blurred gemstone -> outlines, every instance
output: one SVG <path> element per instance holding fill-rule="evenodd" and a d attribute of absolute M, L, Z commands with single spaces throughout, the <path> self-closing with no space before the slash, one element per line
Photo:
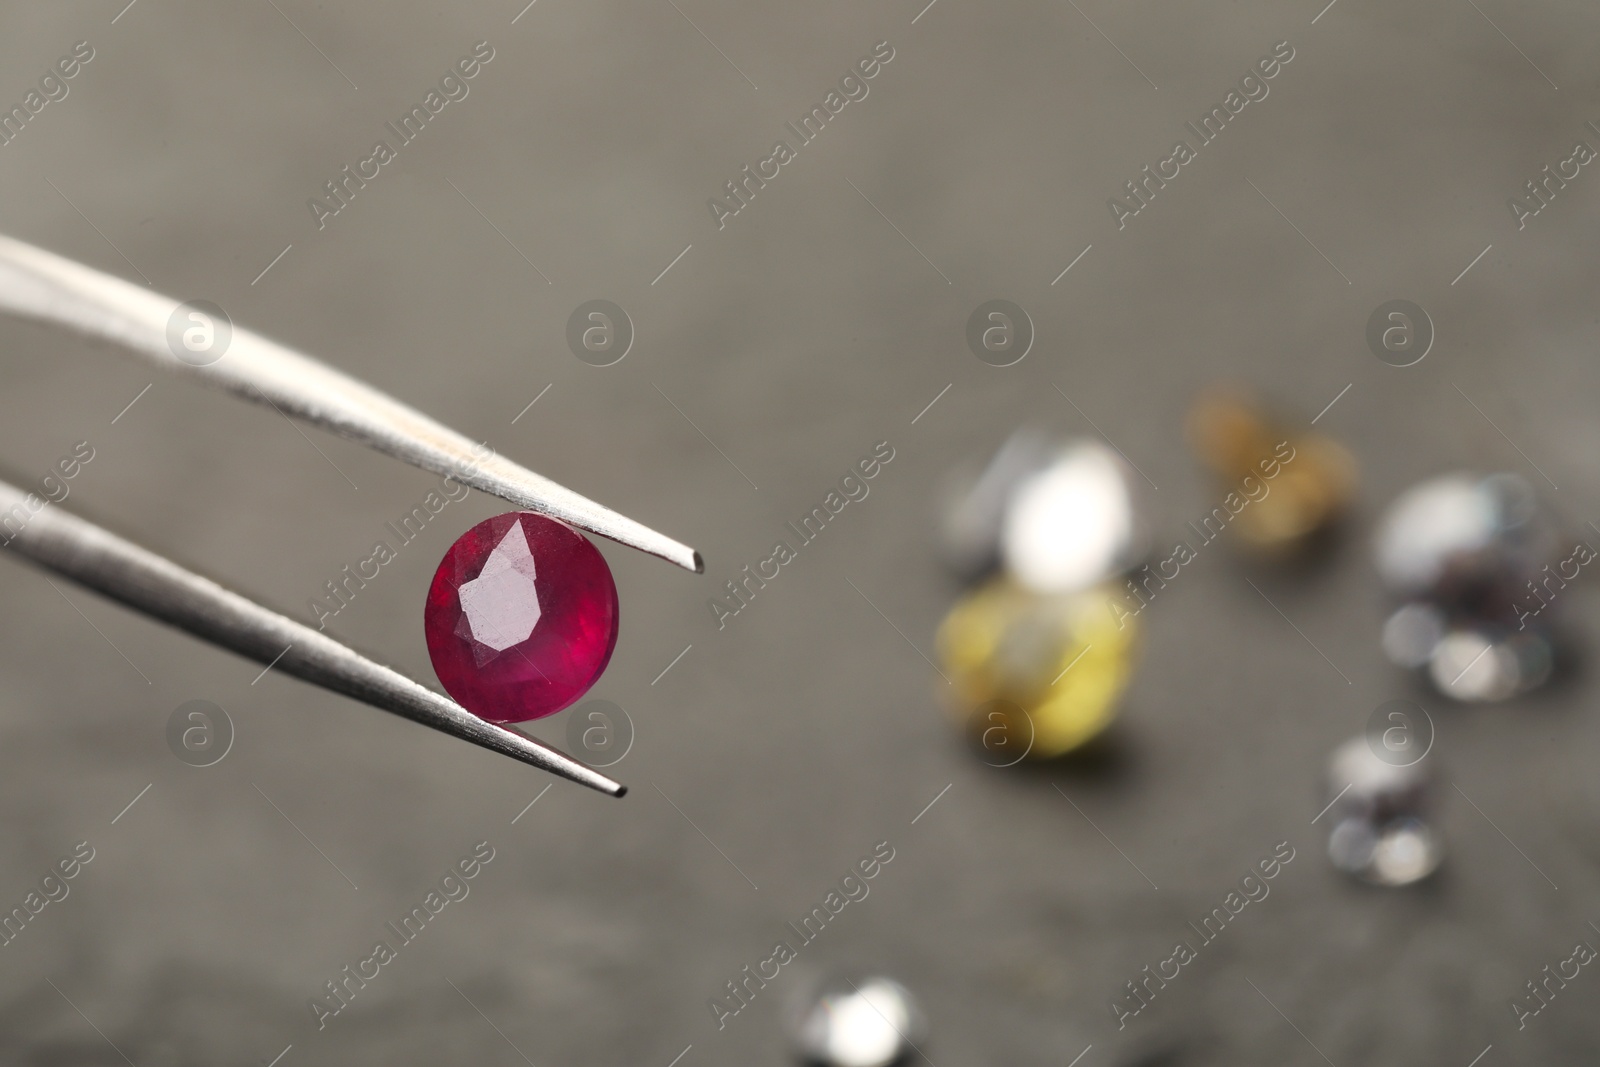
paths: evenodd
<path fill-rule="evenodd" d="M 1396 610 L 1385 624 L 1382 636 L 1382 647 L 1387 657 L 1397 665 L 1409 668 L 1419 668 L 1428 664 L 1445 633 L 1446 621 L 1442 612 L 1431 604 L 1411 602 Z"/>
<path fill-rule="evenodd" d="M 1248 395 L 1230 390 L 1218 390 L 1203 395 L 1195 404 L 1189 416 L 1189 437 L 1195 449 L 1217 477 L 1220 488 L 1249 500 L 1231 524 L 1248 547 L 1272 556 L 1296 552 L 1331 525 L 1345 509 L 1354 492 L 1356 477 L 1354 460 L 1344 448 L 1325 436 L 1288 429 L 1268 418 Z"/>
<path fill-rule="evenodd" d="M 1109 584 L 1070 594 L 1042 595 L 1002 577 L 960 598 L 941 625 L 936 642 L 955 712 L 993 765 L 1006 765 L 1023 757 L 1054 758 L 1073 750 L 1102 732 L 1114 719 L 1132 674 L 1138 626 L 1124 610 L 1120 626 L 1109 605 L 1121 592 Z"/>
<path fill-rule="evenodd" d="M 1327 790 L 1333 798 L 1324 815 L 1330 820 L 1329 857 L 1338 869 L 1376 885 L 1393 886 L 1409 885 L 1433 872 L 1443 858 L 1443 843 L 1425 821 L 1431 805 L 1433 773 L 1425 754 L 1413 763 L 1396 765 L 1373 750 L 1373 738 L 1365 736 L 1348 741 L 1335 750 L 1328 764 Z"/>
<path fill-rule="evenodd" d="M 1541 562 L 1550 556 L 1553 539 L 1530 485 L 1518 476 L 1458 473 L 1430 479 L 1402 493 L 1380 520 L 1374 545 L 1379 573 L 1392 593 L 1407 601 L 1385 625 L 1383 644 L 1387 656 L 1402 667 L 1423 668 L 1439 692 L 1461 701 L 1500 701 L 1530 691 L 1549 679 L 1555 649 L 1550 634 L 1555 614 L 1543 611 L 1549 604 L 1533 591 Z M 1547 598 L 1566 585 L 1559 575 L 1547 573 L 1542 589 Z"/>
<path fill-rule="evenodd" d="M 1346 873 L 1359 875 L 1368 869 L 1377 844 L 1377 834 L 1370 822 L 1360 819 L 1346 819 L 1335 822 L 1329 838 L 1329 855 L 1336 868 Z"/>
<path fill-rule="evenodd" d="M 1532 488 L 1522 479 L 1509 473 L 1485 477 L 1462 473 L 1428 480 L 1402 493 L 1380 519 L 1375 541 L 1378 572 L 1392 592 L 1401 597 L 1430 600 L 1450 613 L 1467 612 L 1493 618 L 1505 617 L 1550 548 L 1549 534 L 1538 516 Z"/>
<path fill-rule="evenodd" d="M 436 674 L 446 691 L 467 710 L 493 723 L 519 722 L 554 714 L 576 701 L 600 678 L 614 649 L 619 627 L 618 599 L 610 571 L 599 551 L 577 530 L 544 516 L 524 512 L 504 514 L 477 524 L 451 546 L 435 573 L 425 605 L 425 637 Z"/>
<path fill-rule="evenodd" d="M 1535 688 L 1547 679 L 1551 671 L 1553 656 L 1549 640 L 1539 632 L 1493 636 L 1479 630 L 1459 629 L 1450 632 L 1438 642 L 1429 665 L 1430 678 L 1441 693 L 1462 701 L 1499 701 Z"/>
<path fill-rule="evenodd" d="M 1366 877 L 1378 884 L 1393 886 L 1407 885 L 1424 878 L 1435 870 L 1442 859 L 1443 849 L 1436 836 L 1427 825 L 1414 818 L 1403 818 L 1385 825 L 1379 836 Z"/>
<path fill-rule="evenodd" d="M 1040 593 L 1066 593 L 1088 588 L 1133 565 L 1148 550 L 1148 535 L 1142 489 L 1136 482 L 1139 476 L 1117 452 L 1096 440 L 1082 439 L 1061 449 L 1049 465 L 1019 481 L 1001 527 L 1001 557 L 1012 576 L 1021 584 Z"/>
<path fill-rule="evenodd" d="M 1425 758 L 1409 763 L 1395 763 L 1373 749 L 1374 740 L 1366 736 L 1351 739 L 1336 748 L 1329 760 L 1326 779 L 1329 798 L 1337 797 L 1328 813 L 1336 820 L 1349 817 L 1381 822 L 1397 816 L 1420 814 L 1427 809 L 1432 786 L 1432 771 Z"/>
<path fill-rule="evenodd" d="M 1335 826 L 1328 840 L 1328 854 L 1334 866 L 1343 872 L 1380 886 L 1406 886 L 1432 874 L 1446 855 L 1436 834 L 1419 819 L 1399 819 L 1377 827 L 1360 819 L 1347 819 Z"/>
<path fill-rule="evenodd" d="M 1470 630 L 1457 630 L 1450 633 L 1439 642 L 1429 667 L 1429 673 L 1436 687 L 1444 694 L 1465 701 L 1492 701 L 1505 699 L 1516 691 L 1517 669 L 1516 658 L 1480 633 Z"/>
<path fill-rule="evenodd" d="M 802 1058 L 809 1063 L 832 1067 L 889 1067 L 907 1060 L 925 1031 L 924 1019 L 913 997 L 905 987 L 886 977 L 868 977 L 857 980 L 841 979 L 826 986 L 804 1010 L 795 1029 L 795 1042 Z"/>
<path fill-rule="evenodd" d="M 960 577 L 971 580 L 985 575 L 999 566 L 1002 525 L 1018 485 L 1033 474 L 1049 466 L 1061 447 L 1047 432 L 1025 426 L 1011 435 L 982 470 L 968 469 L 956 472 L 949 480 L 940 517 L 941 550 L 948 566 Z"/>
<path fill-rule="evenodd" d="M 1550 677 L 1554 667 L 1555 654 L 1553 642 L 1543 631 L 1531 632 L 1524 634 L 1512 634 L 1504 642 L 1515 657 L 1517 663 L 1519 692 L 1532 690 L 1545 683 Z"/>
<path fill-rule="evenodd" d="M 1409 885 L 1426 877 L 1437 868 L 1443 857 L 1442 845 L 1432 830 L 1417 818 L 1401 818 L 1379 826 L 1357 819 L 1346 820 L 1337 824 L 1330 836 L 1329 857 L 1338 869 L 1373 884 L 1394 887 Z"/>

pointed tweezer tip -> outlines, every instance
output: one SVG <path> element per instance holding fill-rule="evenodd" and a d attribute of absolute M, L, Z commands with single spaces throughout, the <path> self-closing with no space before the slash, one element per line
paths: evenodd
<path fill-rule="evenodd" d="M 314 358 L 241 327 L 230 330 L 227 347 L 202 363 L 191 363 L 174 352 L 168 331 L 174 315 L 188 305 L 50 252 L 0 235 L 0 313 L 39 321 L 123 347 L 149 359 L 162 368 L 192 374 L 237 396 L 271 405 L 282 416 L 304 420 L 430 472 L 447 475 L 465 484 L 663 559 L 696 573 L 704 573 L 704 563 L 696 550 L 489 451 L 487 459 L 473 442 L 385 393 Z"/>
<path fill-rule="evenodd" d="M 429 694 L 450 707 L 448 722 L 442 725 L 429 723 L 463 740 L 483 746 L 611 797 L 620 798 L 627 793 L 627 787 L 599 770 L 553 748 L 521 730 L 525 723 L 493 723 L 482 719 L 429 690 Z"/>

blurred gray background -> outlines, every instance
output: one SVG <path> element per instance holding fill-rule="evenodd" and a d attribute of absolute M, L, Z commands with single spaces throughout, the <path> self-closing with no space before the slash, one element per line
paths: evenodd
<path fill-rule="evenodd" d="M 931 1015 L 930 1064 L 1045 1064 L 1207 1063 L 1460 1064 L 1571 1062 L 1600 1037 L 1588 972 L 1519 1033 L 1506 1002 L 1593 930 L 1600 733 L 1584 658 L 1543 694 L 1508 706 L 1462 709 L 1422 695 L 1438 726 L 1448 864 L 1424 889 L 1382 893 L 1346 883 L 1324 859 L 1322 762 L 1384 699 L 1417 694 L 1379 655 L 1384 602 L 1367 550 L 1373 516 L 1408 483 L 1458 466 L 1524 473 L 1574 531 L 1597 514 L 1596 177 L 1589 166 L 1519 233 L 1505 198 L 1597 134 L 1592 4 L 1451 0 L 1166 5 L 898 0 L 759 8 L 716 0 L 347 4 L 72 1 L 8 6 L 0 39 L 0 102 L 15 103 L 80 39 L 96 56 L 0 153 L 5 232 L 177 297 L 217 302 L 236 322 L 325 358 L 531 467 L 698 547 L 708 562 L 702 578 L 606 543 L 623 603 L 622 638 L 595 695 L 629 712 L 637 743 L 611 771 L 633 788 L 620 802 L 557 782 L 518 764 L 258 668 L 9 561 L 0 565 L 0 911 L 18 905 L 52 862 L 86 839 L 96 858 L 0 955 L 0 1047 L 7 1062 L 92 1064 L 607 1063 L 788 1063 L 782 1012 L 811 978 L 843 966 L 885 970 L 909 984 Z M 1295 575 L 1252 569 L 1225 544 L 1206 551 L 1148 610 L 1142 661 L 1107 761 L 1026 771 L 984 767 L 950 729 L 925 652 L 958 587 L 939 567 L 932 528 L 941 478 L 1025 422 L 1110 437 L 1153 479 L 1164 533 L 1211 508 L 1218 490 L 1186 450 L 1181 420 L 1196 390 L 1219 379 L 1247 381 L 1307 421 L 1351 385 L 1318 425 L 1356 452 L 1364 481 L 1348 539 L 1324 567 Z M 75 338 L 0 321 L 0 456 L 13 477 L 34 481 L 81 439 L 96 449 L 66 504 L 309 621 L 305 602 L 428 492 L 430 476 Z M 503 505 L 480 494 L 448 509 L 335 620 L 336 635 L 431 683 L 419 612 L 431 571 L 456 535 Z M 720 633 L 705 602 L 881 439 L 897 457 L 826 533 Z M 481 839 L 497 852 L 470 890 L 319 1033 L 306 1003 Z M 880 840 L 897 851 L 871 889 L 719 1033 L 705 1004 Z M 1151 1008 L 1118 1033 L 1105 1004 L 1284 839 L 1297 859 Z M 1105 203 L 1283 39 L 1296 57 L 1201 156 L 1119 233 Z M 705 204 L 883 40 L 895 56 L 852 104 L 720 232 Z M 321 231 L 305 203 L 483 39 L 494 60 Z M 1426 360 L 1402 371 L 1378 362 L 1362 338 L 1372 308 L 1394 297 L 1420 302 L 1439 333 Z M 991 297 L 1024 306 L 1039 337 L 1021 364 L 997 370 L 966 349 L 966 317 Z M 566 349 L 567 316 L 595 297 L 623 306 L 638 334 L 626 360 L 595 369 Z M 224 706 L 238 737 L 217 766 L 187 767 L 166 746 L 167 717 L 191 698 Z M 1579 649 L 1594 639 L 1592 578 L 1565 594 Z M 565 714 L 533 729 L 565 745 Z"/>

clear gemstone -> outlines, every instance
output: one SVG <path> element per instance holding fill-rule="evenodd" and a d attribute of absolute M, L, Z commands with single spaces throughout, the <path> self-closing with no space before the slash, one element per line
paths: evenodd
<path fill-rule="evenodd" d="M 807 1062 L 832 1067 L 887 1067 L 907 1060 L 925 1024 L 915 1000 L 904 986 L 885 977 L 869 977 L 854 981 L 845 980 L 827 985 L 803 1014 L 795 1031 L 802 1058 Z"/>
<path fill-rule="evenodd" d="M 1016 488 L 1002 528 L 1001 547 L 1003 562 L 1021 585 L 1041 593 L 1067 593 L 1092 586 L 1133 565 L 1149 549 L 1143 493 L 1135 483 L 1137 475 L 1119 454 L 1097 441 L 1083 439 L 1064 448 L 1051 465 L 1021 480 Z"/>

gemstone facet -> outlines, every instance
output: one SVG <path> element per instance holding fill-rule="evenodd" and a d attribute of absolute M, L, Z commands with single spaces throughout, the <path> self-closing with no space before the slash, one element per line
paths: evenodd
<path fill-rule="evenodd" d="M 574 703 L 588 691 L 607 666 L 618 636 L 619 608 L 614 582 L 603 556 L 583 534 L 558 521 L 525 511 L 490 518 L 468 530 L 451 546 L 434 575 L 424 610 L 425 636 L 433 666 L 444 689 L 466 709 L 492 723 L 519 722 L 551 715 Z"/>

